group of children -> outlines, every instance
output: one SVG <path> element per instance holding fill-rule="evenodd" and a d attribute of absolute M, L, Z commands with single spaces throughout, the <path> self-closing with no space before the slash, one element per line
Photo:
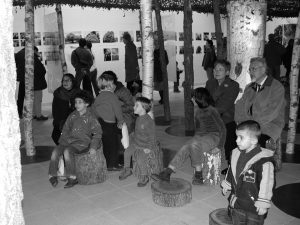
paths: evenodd
<path fill-rule="evenodd" d="M 234 224 L 263 224 L 267 211 L 270 206 L 275 177 L 274 178 L 273 151 L 259 147 L 258 140 L 261 133 L 260 126 L 257 122 L 248 120 L 238 124 L 236 131 L 237 138 L 236 142 L 238 147 L 232 151 L 231 163 L 225 178 L 221 185 L 224 195 L 229 191 L 231 192 L 229 198 L 229 207 L 232 218 Z M 217 111 L 214 107 L 214 102 L 208 91 L 204 88 L 195 88 L 193 98 L 194 103 L 198 105 L 195 115 L 196 132 L 194 137 L 181 148 L 170 163 L 169 166 L 158 174 L 148 174 L 144 176 L 139 176 L 138 187 L 142 187 L 148 184 L 150 175 L 155 180 L 159 180 L 168 182 L 172 173 L 183 164 L 186 159 L 190 156 L 194 168 L 193 185 L 203 184 L 202 171 L 204 153 L 211 151 L 216 147 L 223 148 L 226 137 L 226 128 Z M 80 153 L 89 151 L 92 154 L 99 150 L 102 144 L 101 138 L 102 134 L 101 126 L 96 117 L 91 111 L 89 107 L 93 101 L 86 92 L 82 91 L 75 95 L 75 106 L 76 110 L 69 115 L 64 125 L 61 136 L 58 141 L 59 145 L 53 150 L 49 168 L 49 180 L 54 188 L 58 182 L 57 176 L 58 164 L 60 156 L 64 155 L 67 182 L 64 188 L 70 188 L 78 183 L 75 172 L 74 159 L 74 153 Z M 134 113 L 138 115 L 135 126 L 135 130 L 130 139 L 129 146 L 125 146 L 124 159 L 124 167 L 118 179 L 123 180 L 132 174 L 130 166 L 131 157 L 138 151 L 144 151 L 145 155 L 153 150 L 157 144 L 155 133 L 155 123 L 148 113 L 151 110 L 152 104 L 150 100 L 144 97 L 137 97 L 134 107 Z"/>

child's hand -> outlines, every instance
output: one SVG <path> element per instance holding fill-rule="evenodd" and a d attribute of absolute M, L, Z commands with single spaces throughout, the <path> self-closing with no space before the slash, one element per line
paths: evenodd
<path fill-rule="evenodd" d="M 145 150 L 144 148 L 144 153 L 147 154 L 148 154 L 152 151 L 151 150 L 146 148 Z"/>
<path fill-rule="evenodd" d="M 256 211 L 258 212 L 258 215 L 263 215 L 267 213 L 267 208 L 264 208 L 256 207 Z"/>
<path fill-rule="evenodd" d="M 89 150 L 90 155 L 91 154 L 96 154 L 96 150 L 92 148 Z"/>
<path fill-rule="evenodd" d="M 225 187 L 223 187 L 222 190 L 222 194 L 225 196 L 229 190 L 230 189 L 228 189 Z"/>

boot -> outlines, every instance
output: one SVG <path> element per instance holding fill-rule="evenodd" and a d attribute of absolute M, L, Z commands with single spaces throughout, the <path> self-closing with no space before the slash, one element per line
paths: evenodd
<path fill-rule="evenodd" d="M 64 188 L 70 188 L 77 184 L 78 184 L 78 180 L 75 178 L 76 179 L 70 178 L 68 178 L 68 180 L 66 184 L 65 183 Z"/>
<path fill-rule="evenodd" d="M 146 186 L 149 181 L 149 180 L 148 176 L 144 176 L 141 180 L 140 178 L 139 181 L 137 184 L 138 187 L 142 187 Z"/>
<path fill-rule="evenodd" d="M 195 171 L 194 174 L 192 182 L 193 185 L 199 185 L 203 184 L 203 180 L 202 171 Z"/>
<path fill-rule="evenodd" d="M 131 174 L 132 176 L 132 172 L 130 168 L 124 168 L 121 173 L 119 177 L 119 180 L 123 180 L 130 176 Z"/>
<path fill-rule="evenodd" d="M 162 172 L 157 175 L 158 174 L 152 174 L 151 178 L 157 181 L 158 180 L 170 182 L 170 177 L 173 172 L 174 172 L 171 168 L 167 167 L 169 168 L 165 168 Z"/>
<path fill-rule="evenodd" d="M 56 176 L 53 176 L 49 178 L 49 181 L 53 187 L 56 187 L 58 183 L 58 180 Z"/>

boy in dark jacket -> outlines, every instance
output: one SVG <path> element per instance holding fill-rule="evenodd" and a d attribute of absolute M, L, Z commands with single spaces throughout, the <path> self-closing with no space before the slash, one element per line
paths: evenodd
<path fill-rule="evenodd" d="M 61 136 L 59 140 L 59 145 L 53 150 L 49 167 L 49 180 L 54 188 L 58 183 L 57 174 L 59 160 L 60 156 L 64 155 L 64 157 L 66 176 L 68 177 L 68 181 L 64 187 L 68 188 L 72 187 L 78 183 L 75 173 L 75 164 L 74 153 L 83 153 L 88 151 L 92 154 L 95 154 L 97 149 L 101 148 L 101 143 L 102 131 L 101 127 L 97 119 L 90 111 L 87 107 L 92 103 L 92 99 L 86 91 L 82 91 L 75 96 L 75 106 L 76 110 L 70 114 L 65 123 L 62 132 Z"/>
<path fill-rule="evenodd" d="M 229 198 L 229 206 L 233 224 L 263 224 L 268 210 L 271 206 L 272 191 L 274 186 L 274 176 L 273 151 L 259 147 L 258 140 L 261 134 L 260 126 L 256 121 L 248 120 L 238 124 L 236 131 L 238 148 L 234 149 L 232 153 L 231 162 L 229 169 L 225 178 L 221 184 L 223 194 L 225 195 L 227 191 L 231 191 Z"/>

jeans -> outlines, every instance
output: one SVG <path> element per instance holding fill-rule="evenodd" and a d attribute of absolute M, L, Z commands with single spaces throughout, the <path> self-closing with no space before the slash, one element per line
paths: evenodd
<path fill-rule="evenodd" d="M 245 211 L 241 209 L 230 209 L 231 213 L 232 221 L 234 225 L 263 225 L 264 223 L 265 215 L 259 215 L 249 212 Z"/>
<path fill-rule="evenodd" d="M 65 173 L 66 177 L 75 176 L 76 176 L 75 171 L 75 153 L 81 153 L 86 152 L 90 149 L 87 149 L 83 151 L 79 151 L 75 148 L 71 146 L 67 146 L 59 145 L 54 148 L 54 149 L 51 156 L 49 168 L 49 175 L 52 176 L 57 176 L 57 173 L 59 161 L 60 156 L 64 156 L 65 169 Z"/>

